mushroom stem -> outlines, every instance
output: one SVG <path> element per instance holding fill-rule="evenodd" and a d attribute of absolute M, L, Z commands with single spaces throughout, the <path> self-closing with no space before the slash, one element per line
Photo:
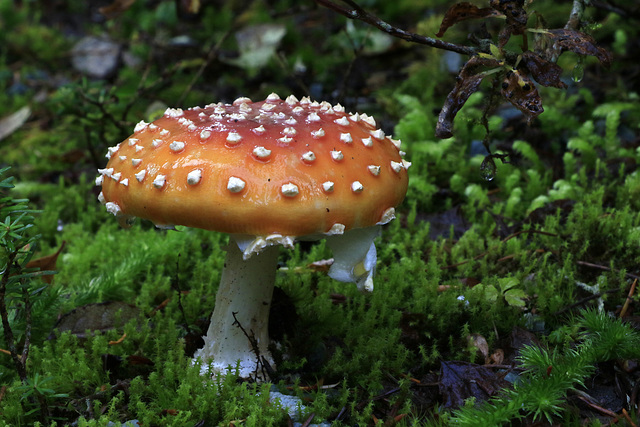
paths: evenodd
<path fill-rule="evenodd" d="M 206 373 L 210 365 L 214 373 L 224 373 L 230 367 L 234 369 L 239 366 L 239 376 L 243 378 L 252 378 L 258 380 L 267 380 L 263 364 L 264 359 L 273 367 L 274 363 L 268 348 L 269 343 L 268 326 L 269 312 L 275 279 L 278 254 L 278 247 L 268 247 L 246 260 L 233 239 L 227 247 L 227 253 L 209 329 L 204 339 L 205 343 L 204 347 L 196 353 L 195 358 L 201 358 L 203 364 L 202 373 Z"/>

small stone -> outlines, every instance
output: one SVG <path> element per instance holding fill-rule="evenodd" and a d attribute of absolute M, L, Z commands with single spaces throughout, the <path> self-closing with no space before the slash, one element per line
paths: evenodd
<path fill-rule="evenodd" d="M 104 79 L 114 75 L 117 70 L 122 50 L 120 45 L 107 38 L 103 37 L 88 36 L 81 39 L 73 48 L 71 52 L 71 59 L 73 67 L 81 73 L 92 78 Z"/>

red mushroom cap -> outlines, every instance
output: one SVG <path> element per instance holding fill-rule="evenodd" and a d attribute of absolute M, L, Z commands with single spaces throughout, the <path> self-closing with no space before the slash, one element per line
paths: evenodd
<path fill-rule="evenodd" d="M 284 101 L 273 93 L 263 102 L 252 102 L 247 98 L 239 98 L 232 104 L 212 104 L 185 110 L 168 108 L 163 117 L 150 124 L 141 121 L 129 138 L 108 151 L 109 162 L 97 182 L 102 184 L 102 199 L 112 213 L 149 219 L 158 225 L 181 225 L 238 234 L 300 236 L 322 233 L 338 233 L 387 221 L 406 193 L 408 183 L 407 168 L 410 164 L 402 159 L 399 142 L 386 136 L 370 116 L 345 113 L 342 106 L 289 97 Z"/>

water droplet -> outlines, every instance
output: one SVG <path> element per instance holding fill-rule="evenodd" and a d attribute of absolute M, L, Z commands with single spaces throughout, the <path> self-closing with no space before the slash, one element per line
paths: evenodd
<path fill-rule="evenodd" d="M 584 67 L 581 59 L 576 64 L 573 69 L 572 74 L 573 81 L 577 83 L 581 82 L 584 76 Z"/>
<path fill-rule="evenodd" d="M 492 181 L 495 176 L 497 168 L 494 161 L 492 156 L 486 156 L 482 163 L 480 167 L 480 174 L 483 179 L 487 181 Z"/>
<path fill-rule="evenodd" d="M 116 218 L 119 224 L 122 228 L 127 228 L 125 229 L 131 228 L 135 221 L 136 217 L 119 213 L 121 214 L 116 215 Z"/>

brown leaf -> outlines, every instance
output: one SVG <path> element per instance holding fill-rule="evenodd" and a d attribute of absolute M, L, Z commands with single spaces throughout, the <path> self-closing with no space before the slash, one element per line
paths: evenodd
<path fill-rule="evenodd" d="M 488 362 L 487 360 L 487 364 L 500 365 L 504 363 L 504 357 L 505 359 L 504 350 L 500 349 L 496 349 L 490 356 Z"/>
<path fill-rule="evenodd" d="M 502 83 L 501 90 L 502 95 L 513 105 L 525 114 L 529 122 L 543 112 L 542 102 L 534 83 L 528 76 L 521 73 L 517 70 L 513 70 L 506 73 L 505 78 Z"/>
<path fill-rule="evenodd" d="M 98 9 L 100 13 L 104 15 L 108 19 L 112 19 L 118 17 L 122 13 L 130 8 L 136 0 L 114 0 L 114 2 L 107 6 Z"/>
<path fill-rule="evenodd" d="M 128 356 L 127 357 L 127 361 L 132 365 L 146 365 L 150 366 L 154 365 L 154 362 L 150 359 L 144 356 L 138 355 L 130 355 Z"/>
<path fill-rule="evenodd" d="M 464 404 L 464 400 L 470 397 L 475 397 L 477 402 L 481 402 L 486 400 L 510 384 L 502 378 L 501 374 L 496 373 L 493 369 L 465 362 L 453 361 L 443 361 L 441 364 L 441 375 L 439 383 L 439 390 L 442 396 L 445 408 L 455 408 L 460 407 Z"/>
<path fill-rule="evenodd" d="M 195 15 L 199 13 L 201 7 L 201 3 L 200 0 L 180 0 L 179 3 L 180 8 L 184 13 L 192 15 Z"/>
<path fill-rule="evenodd" d="M 534 333 L 523 328 L 517 326 L 512 329 L 510 337 L 510 347 L 514 350 L 517 355 L 519 355 L 521 349 L 525 346 L 538 346 L 538 347 L 542 345 L 540 341 Z"/>
<path fill-rule="evenodd" d="M 35 268 L 41 271 L 49 271 L 56 270 L 57 259 L 59 255 L 67 242 L 63 241 L 59 249 L 53 254 L 34 259 L 27 263 L 26 268 Z M 40 276 L 43 281 L 49 284 L 53 282 L 54 274 L 49 274 Z"/>
<path fill-rule="evenodd" d="M 522 55 L 522 62 L 531 75 L 537 82 L 546 87 L 552 86 L 559 88 L 567 88 L 566 84 L 560 80 L 563 70 L 560 66 L 544 59 L 534 52 L 526 51 Z"/>
<path fill-rule="evenodd" d="M 506 16 L 506 23 L 505 27 L 501 32 L 499 36 L 499 46 L 502 47 L 506 44 L 512 34 L 517 35 L 524 34 L 528 16 L 526 11 L 524 8 L 524 0 L 490 0 L 490 7 Z"/>
<path fill-rule="evenodd" d="M 577 31 L 569 29 L 554 29 L 552 30 L 546 30 L 554 42 L 560 49 L 564 51 L 568 50 L 581 55 L 588 55 L 595 56 L 605 67 L 609 67 L 612 60 L 612 54 L 605 49 L 597 46 L 595 40 L 590 35 Z"/>
<path fill-rule="evenodd" d="M 466 278 L 461 278 L 460 281 L 463 285 L 469 288 L 472 288 L 477 285 L 481 283 L 481 281 L 476 278 L 470 277 L 464 277 Z"/>
<path fill-rule="evenodd" d="M 506 16 L 508 24 L 513 24 L 523 28 L 524 29 L 526 25 L 528 17 L 526 10 L 524 8 L 525 0 L 490 0 L 490 7 Z"/>
<path fill-rule="evenodd" d="M 456 85 L 448 96 L 439 115 L 436 127 L 436 137 L 441 138 L 448 138 L 452 136 L 453 121 L 457 113 L 472 94 L 477 91 L 482 80 L 485 76 L 481 71 L 482 68 L 489 67 L 495 67 L 500 65 L 499 60 L 475 56 L 470 58 L 461 70 L 456 79 Z"/>
<path fill-rule="evenodd" d="M 481 18 L 500 15 L 500 13 L 491 8 L 480 8 L 468 2 L 461 2 L 453 5 L 447 10 L 443 19 L 439 30 L 436 34 L 437 37 L 442 37 L 448 28 L 463 20 Z"/>
<path fill-rule="evenodd" d="M 473 347 L 482 354 L 483 358 L 487 359 L 489 355 L 489 350 L 488 343 L 482 335 L 478 334 L 471 334 L 467 336 L 467 343 L 470 348 Z"/>
<path fill-rule="evenodd" d="M 140 311 L 137 307 L 120 301 L 102 303 L 89 304 L 79 307 L 62 316 L 57 323 L 54 328 L 61 333 L 67 331 L 69 331 L 80 338 L 87 338 L 86 331 L 95 332 L 102 332 L 123 326 L 126 322 L 137 317 Z"/>

